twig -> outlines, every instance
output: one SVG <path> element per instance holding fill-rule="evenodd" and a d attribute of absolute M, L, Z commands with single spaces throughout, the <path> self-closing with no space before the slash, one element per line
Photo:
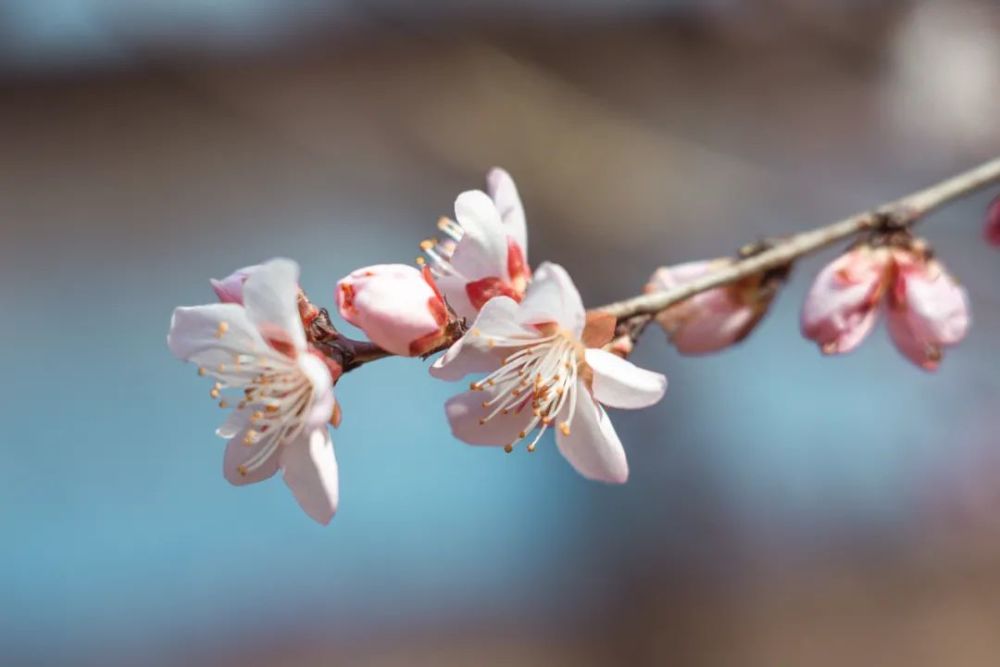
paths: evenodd
<path fill-rule="evenodd" d="M 768 270 L 789 265 L 797 259 L 868 230 L 880 228 L 901 228 L 910 225 L 931 211 L 955 199 L 965 196 L 982 187 L 1000 181 L 1000 157 L 932 186 L 892 202 L 814 230 L 794 235 L 775 244 L 771 249 L 735 262 L 727 267 L 672 289 L 634 297 L 597 308 L 615 316 L 620 320 L 642 314 L 655 314 L 698 293 Z"/>

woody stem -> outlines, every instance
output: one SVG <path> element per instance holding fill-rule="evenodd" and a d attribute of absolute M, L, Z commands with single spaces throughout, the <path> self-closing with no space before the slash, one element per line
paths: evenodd
<path fill-rule="evenodd" d="M 639 296 L 605 305 L 595 309 L 609 313 L 622 320 L 641 315 L 653 315 L 696 294 L 770 270 L 790 265 L 797 259 L 869 230 L 901 228 L 909 226 L 940 206 L 967 195 L 985 186 L 1000 182 L 1000 158 L 995 158 L 972 169 L 894 201 L 816 229 L 793 235 L 776 242 L 767 250 L 742 259 L 700 278 L 668 290 Z"/>

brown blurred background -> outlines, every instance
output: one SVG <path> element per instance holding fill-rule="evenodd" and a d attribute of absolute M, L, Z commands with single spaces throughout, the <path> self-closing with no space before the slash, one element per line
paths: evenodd
<path fill-rule="evenodd" d="M 797 334 L 797 309 L 817 261 L 800 265 L 776 308 L 747 344 L 712 359 L 680 358 L 653 332 L 636 358 L 672 379 L 666 402 L 640 414 L 615 414 L 634 470 L 628 486 L 614 490 L 578 481 L 555 455 L 501 460 L 451 441 L 439 405 L 449 391 L 396 361 L 338 387 L 347 420 L 337 435 L 344 503 L 334 524 L 322 534 L 301 522 L 281 489 L 232 491 L 216 472 L 221 454 L 199 385 L 169 359 L 162 342 L 172 305 L 208 300 L 204 280 L 276 254 L 296 257 L 315 300 L 330 305 L 334 280 L 363 263 L 411 260 L 438 215 L 496 163 L 514 174 L 527 209 L 532 264 L 547 258 L 567 266 L 590 305 L 634 294 L 657 265 L 730 253 L 746 241 L 811 227 L 909 192 L 1000 153 L 1000 6 L 992 0 L 564 2 L 358 2 L 0 0 L 0 340 L 11 381 L 0 396 L 14 414 L 4 439 L 0 519 L 15 537 L 0 556 L 0 644 L 3 664 L 370 665 L 777 665 L 1000 665 L 1000 494 L 997 257 L 978 240 L 985 193 L 933 216 L 925 233 L 971 291 L 976 327 L 935 378 L 907 366 L 877 331 L 856 356 L 825 361 Z"/>

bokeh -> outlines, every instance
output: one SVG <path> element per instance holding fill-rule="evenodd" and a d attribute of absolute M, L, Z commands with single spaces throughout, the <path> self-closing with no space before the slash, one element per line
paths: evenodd
<path fill-rule="evenodd" d="M 0 439 L 0 665 L 326 666 L 331 665 L 693 665 L 698 666 L 997 665 L 1000 645 L 1000 257 L 979 240 L 987 192 L 937 211 L 921 229 L 972 296 L 974 327 L 935 375 L 916 370 L 895 352 L 881 328 L 854 355 L 828 360 L 798 334 L 798 310 L 811 277 L 833 252 L 799 263 L 774 308 L 748 342 L 714 357 L 681 358 L 652 330 L 635 358 L 671 378 L 667 398 L 653 409 L 612 414 L 631 459 L 631 480 L 618 488 L 579 479 L 546 439 L 533 456 L 467 447 L 451 438 L 441 403 L 456 388 L 430 379 L 419 360 L 387 360 L 346 376 L 337 388 L 345 419 L 334 435 L 341 474 L 341 511 L 326 529 L 305 518 L 279 480 L 236 490 L 221 477 L 220 413 L 194 369 L 171 358 L 164 343 L 171 309 L 212 300 L 207 279 L 276 255 L 295 258 L 314 301 L 331 306 L 335 280 L 363 264 L 410 260 L 461 190 L 478 188 L 488 167 L 504 165 L 519 183 L 529 222 L 529 260 L 563 263 L 591 306 L 634 294 L 659 265 L 728 254 L 749 240 L 815 227 L 916 189 L 1000 153 L 1000 7 L 991 0 L 514 1 L 400 0 L 0 0 L 0 399 L 5 411 Z"/>

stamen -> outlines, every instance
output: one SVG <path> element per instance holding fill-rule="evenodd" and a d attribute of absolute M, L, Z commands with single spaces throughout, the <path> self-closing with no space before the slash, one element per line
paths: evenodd
<path fill-rule="evenodd" d="M 226 321 L 221 321 L 218 325 L 215 335 L 216 339 L 221 339 L 229 329 L 229 325 Z"/>

